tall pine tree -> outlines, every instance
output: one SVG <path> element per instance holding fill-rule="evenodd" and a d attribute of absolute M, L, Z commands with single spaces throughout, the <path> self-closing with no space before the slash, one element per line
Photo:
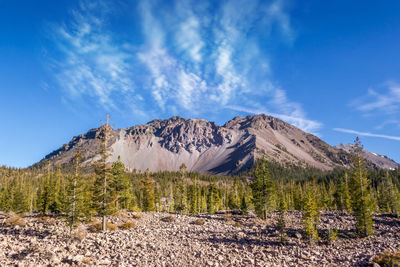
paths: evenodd
<path fill-rule="evenodd" d="M 113 175 L 112 177 L 110 164 L 108 163 L 108 159 L 110 155 L 107 150 L 107 145 L 109 137 L 111 131 L 111 127 L 108 122 L 108 114 L 107 117 L 107 123 L 101 127 L 100 139 L 101 138 L 99 153 L 100 155 L 100 160 L 96 163 L 95 168 L 96 178 L 94 183 L 93 194 L 94 199 L 93 200 L 94 207 L 98 215 L 102 217 L 102 230 L 105 231 L 106 229 L 106 224 L 107 216 L 112 215 L 115 211 L 115 199 L 111 189 L 112 181 Z"/>
<path fill-rule="evenodd" d="M 362 146 L 360 141 L 358 137 L 357 137 L 354 145 L 352 158 L 353 164 L 353 169 L 351 175 L 349 184 L 349 188 L 351 193 L 351 203 L 353 214 L 356 219 L 356 230 L 359 235 L 363 237 L 373 234 L 373 215 L 375 206 L 373 197 L 370 188 L 370 182 L 367 175 L 368 175 L 366 167 L 365 161 L 362 156 Z"/>
<path fill-rule="evenodd" d="M 271 176 L 268 169 L 267 164 L 265 157 L 258 161 L 253 172 L 253 177 L 254 179 L 250 186 L 252 190 L 253 194 L 253 199 L 252 199 L 255 209 L 256 214 L 261 218 L 266 219 L 267 211 L 271 205 L 272 194 L 273 188 L 273 183 L 271 179 Z"/>
<path fill-rule="evenodd" d="M 80 164 L 82 156 L 79 151 L 75 154 L 73 163 L 74 165 L 74 174 L 67 176 L 66 194 L 65 203 L 65 211 L 67 215 L 67 222 L 70 228 L 70 234 L 74 226 L 87 215 L 87 205 L 84 198 L 84 191 L 85 191 L 83 179 L 80 168 L 81 168 L 81 164 Z"/>

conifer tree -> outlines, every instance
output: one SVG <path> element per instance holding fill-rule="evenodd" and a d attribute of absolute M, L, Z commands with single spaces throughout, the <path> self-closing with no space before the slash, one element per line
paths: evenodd
<path fill-rule="evenodd" d="M 283 243 L 286 241 L 286 221 L 287 203 L 285 199 L 285 197 L 282 190 L 278 196 L 278 204 L 277 209 L 278 213 L 277 224 L 277 229 L 279 234 L 280 242 Z"/>
<path fill-rule="evenodd" d="M 400 210 L 400 198 L 399 191 L 393 182 L 390 176 L 389 175 L 388 171 L 386 171 L 385 176 L 382 181 L 379 185 L 377 190 L 378 198 L 378 203 L 379 207 L 382 212 L 389 212 L 395 214 L 399 214 Z"/>
<path fill-rule="evenodd" d="M 194 215 L 198 213 L 198 205 L 197 203 L 198 199 L 198 195 L 197 197 L 198 192 L 196 184 L 192 185 L 189 185 L 188 188 L 188 196 L 189 210 L 190 214 L 192 214 Z"/>
<path fill-rule="evenodd" d="M 207 212 L 211 214 L 216 213 L 214 212 L 218 210 L 219 201 L 220 203 L 220 198 L 217 186 L 216 187 L 215 183 L 210 183 L 208 187 L 207 202 Z"/>
<path fill-rule="evenodd" d="M 266 159 L 263 157 L 255 166 L 253 173 L 253 177 L 254 179 L 250 186 L 252 190 L 253 194 L 253 202 L 255 209 L 256 214 L 261 218 L 266 219 L 267 211 L 271 205 L 273 183 L 270 174 L 268 170 L 267 163 Z"/>
<path fill-rule="evenodd" d="M 111 128 L 108 123 L 108 114 L 107 117 L 107 123 L 101 127 L 100 139 L 101 138 L 99 153 L 101 158 L 96 164 L 95 167 L 96 178 L 94 183 L 93 194 L 94 199 L 93 200 L 94 207 L 98 215 L 102 217 L 102 230 L 106 232 L 106 224 L 107 216 L 111 215 L 115 212 L 115 208 L 114 197 L 111 190 L 112 179 L 111 170 L 110 166 L 108 162 L 109 154 L 107 150 L 107 145 Z"/>
<path fill-rule="evenodd" d="M 370 186 L 370 182 L 367 176 L 368 174 L 366 168 L 365 162 L 361 154 L 362 150 L 362 146 L 360 141 L 358 137 L 355 141 L 353 155 L 352 159 L 353 163 L 353 168 L 352 173 L 350 179 L 349 186 L 351 194 L 351 201 L 353 214 L 356 219 L 356 230 L 360 236 L 364 237 L 373 234 L 373 224 L 374 200 L 371 193 L 369 186 Z"/>
<path fill-rule="evenodd" d="M 130 192 L 130 185 L 129 178 L 125 172 L 125 165 L 121 161 L 118 155 L 118 160 L 112 164 L 111 173 L 113 177 L 113 182 L 111 186 L 115 199 L 115 205 L 117 210 L 121 208 L 126 209 L 130 209 L 130 203 L 132 199 L 132 196 Z"/>
<path fill-rule="evenodd" d="M 185 213 L 188 208 L 188 201 L 187 194 L 188 194 L 186 181 L 187 169 L 186 164 L 182 163 L 179 169 L 180 175 L 180 177 L 176 183 L 177 183 L 175 188 L 174 197 L 174 203 L 175 211 L 182 213 Z"/>
<path fill-rule="evenodd" d="M 241 209 L 241 214 L 246 215 L 248 214 L 248 208 L 246 199 L 244 195 L 243 195 L 241 200 L 240 211 Z"/>
<path fill-rule="evenodd" d="M 349 181 L 347 171 L 342 179 L 341 179 L 336 187 L 336 191 L 334 195 L 336 209 L 343 211 L 346 211 L 350 212 L 351 210 L 351 199 L 349 190 L 348 179 Z"/>
<path fill-rule="evenodd" d="M 24 188 L 24 185 L 21 178 L 19 177 L 18 176 L 17 180 L 19 180 L 14 187 L 12 198 L 12 210 L 18 214 L 22 214 L 30 210 L 29 209 L 28 195 L 26 192 L 27 188 Z"/>
<path fill-rule="evenodd" d="M 313 195 L 314 195 L 314 192 L 310 189 L 309 189 L 306 194 L 302 217 L 303 224 L 305 236 L 306 236 L 312 245 L 315 241 L 320 239 L 319 238 L 317 228 L 317 227 L 319 223 L 319 213 L 318 206 Z"/>
<path fill-rule="evenodd" d="M 46 214 L 48 210 L 51 203 L 51 187 L 50 183 L 51 181 L 50 162 L 48 162 L 47 165 L 47 175 L 43 182 L 44 183 L 41 183 L 39 188 L 38 191 L 37 205 L 41 214 L 44 215 Z"/>
<path fill-rule="evenodd" d="M 63 208 L 63 204 L 65 197 L 64 185 L 63 184 L 61 170 L 60 166 L 58 166 L 58 167 L 52 178 L 50 180 L 50 189 L 49 199 L 50 197 L 49 211 L 54 214 L 59 214 L 61 213 Z"/>
<path fill-rule="evenodd" d="M 150 171 L 146 169 L 146 176 L 142 181 L 142 186 L 143 197 L 142 202 L 143 202 L 142 206 L 142 210 L 145 211 L 154 211 L 155 207 L 154 185 L 154 181 L 150 176 Z"/>
<path fill-rule="evenodd" d="M 239 209 L 241 200 L 239 197 L 239 191 L 238 186 L 239 188 L 239 183 L 237 177 L 236 178 L 235 176 L 233 185 L 228 192 L 228 208 L 232 210 L 233 209 Z M 224 187 L 228 188 L 227 186 Z"/>
<path fill-rule="evenodd" d="M 65 209 L 67 216 L 67 222 L 70 228 L 70 234 L 73 228 L 77 222 L 83 219 L 87 213 L 87 205 L 85 204 L 84 193 L 85 189 L 82 177 L 80 171 L 81 166 L 80 164 L 82 156 L 79 151 L 75 154 L 73 162 L 74 168 L 74 174 L 67 176 L 66 193 Z"/>
<path fill-rule="evenodd" d="M 177 180 L 175 185 L 173 194 L 175 195 L 173 196 L 174 202 L 174 210 L 180 213 L 184 213 L 186 211 L 187 207 L 187 198 L 186 193 L 187 195 L 185 183 L 184 184 L 183 180 L 179 179 L 180 180 Z"/>

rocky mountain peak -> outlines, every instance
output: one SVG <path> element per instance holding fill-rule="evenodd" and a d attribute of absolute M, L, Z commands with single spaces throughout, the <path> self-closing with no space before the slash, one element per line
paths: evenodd
<path fill-rule="evenodd" d="M 213 122 L 201 119 L 186 119 L 178 116 L 167 119 L 155 119 L 143 125 L 138 125 L 124 129 L 111 130 L 108 146 L 112 155 L 109 161 L 114 161 L 120 156 L 123 163 L 130 169 L 158 171 L 163 170 L 179 171 L 179 166 L 183 163 L 192 171 L 216 174 L 237 174 L 253 166 L 256 158 L 264 156 L 269 160 L 285 165 L 295 165 L 318 168 L 324 170 L 330 170 L 337 167 L 348 167 L 350 163 L 350 155 L 347 150 L 340 147 L 332 147 L 316 136 L 305 132 L 292 125 L 271 116 L 262 114 L 254 116 L 236 117 L 220 126 Z M 75 137 L 68 143 L 48 155 L 36 165 L 40 166 L 49 161 L 55 164 L 70 164 L 76 152 L 80 151 L 83 156 L 85 164 L 90 164 L 98 159 L 98 152 L 101 128 L 90 129 L 87 133 Z M 372 164 L 386 168 L 393 168 L 395 165 L 381 164 L 381 160 L 389 160 L 379 156 L 380 161 Z"/>
<path fill-rule="evenodd" d="M 400 167 L 400 165 L 393 160 L 384 155 L 380 155 L 376 153 L 367 151 L 368 150 L 362 149 L 362 157 L 367 160 L 370 164 L 372 164 L 378 168 L 388 169 L 392 169 L 393 170 Z M 340 144 L 335 147 L 349 153 L 353 153 L 354 151 L 354 144 Z"/>

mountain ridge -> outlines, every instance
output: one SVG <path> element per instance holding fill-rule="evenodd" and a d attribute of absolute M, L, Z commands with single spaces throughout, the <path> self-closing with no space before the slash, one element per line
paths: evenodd
<path fill-rule="evenodd" d="M 220 126 L 214 122 L 201 119 L 187 119 L 177 116 L 166 119 L 155 119 L 145 124 L 124 128 L 111 130 L 108 146 L 111 153 L 110 161 L 115 161 L 119 156 L 128 169 L 143 171 L 147 169 L 151 171 L 177 171 L 183 162 L 190 171 L 213 174 L 232 175 L 240 173 L 247 170 L 253 166 L 256 159 L 263 156 L 282 165 L 296 165 L 304 167 L 312 167 L 323 170 L 331 170 L 338 167 L 350 167 L 350 154 L 342 148 L 331 146 L 316 136 L 305 132 L 294 126 L 274 117 L 261 114 L 243 117 L 237 116 Z M 32 167 L 39 167 L 48 162 L 58 165 L 70 164 L 76 152 L 80 151 L 83 156 L 83 165 L 89 165 L 99 159 L 98 151 L 100 131 L 104 125 L 98 128 L 91 129 L 86 133 L 73 137 L 71 141 L 48 155 Z"/>

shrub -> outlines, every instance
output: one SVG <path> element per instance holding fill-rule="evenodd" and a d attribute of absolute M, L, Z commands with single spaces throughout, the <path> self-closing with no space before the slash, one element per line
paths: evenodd
<path fill-rule="evenodd" d="M 372 258 L 372 262 L 379 264 L 379 266 L 384 267 L 400 266 L 400 250 L 396 252 L 391 252 L 387 250 L 386 250 L 382 253 L 377 255 Z"/>
<path fill-rule="evenodd" d="M 125 211 L 127 210 L 119 210 L 117 214 L 120 218 L 121 217 L 125 218 L 129 217 L 129 214 Z"/>
<path fill-rule="evenodd" d="M 92 259 L 90 258 L 85 257 L 82 259 L 82 263 L 88 265 L 90 265 L 92 263 Z"/>
<path fill-rule="evenodd" d="M 166 217 L 161 218 L 161 221 L 166 222 L 171 222 L 175 221 L 175 217 L 171 216 L 173 215 L 167 215 L 169 216 L 164 216 Z"/>
<path fill-rule="evenodd" d="M 223 215 L 222 219 L 227 222 L 231 221 L 232 219 L 232 214 L 231 213 L 227 213 Z"/>
<path fill-rule="evenodd" d="M 42 216 L 37 218 L 37 222 L 45 223 L 50 224 L 55 224 L 55 219 L 53 218 L 51 218 L 47 216 Z"/>
<path fill-rule="evenodd" d="M 73 240 L 80 241 L 85 240 L 83 239 L 87 236 L 87 232 L 84 229 L 80 228 L 78 228 L 78 229 L 74 231 L 71 235 L 71 239 Z"/>
<path fill-rule="evenodd" d="M 191 222 L 191 224 L 198 225 L 204 225 L 206 220 L 203 218 L 199 218 Z"/>
<path fill-rule="evenodd" d="M 134 219 L 138 220 L 142 218 L 142 215 L 140 214 L 133 214 L 131 217 Z"/>
<path fill-rule="evenodd" d="M 238 227 L 242 227 L 243 225 L 242 226 L 241 222 L 237 221 L 234 223 L 234 226 Z"/>
<path fill-rule="evenodd" d="M 97 233 L 102 231 L 102 224 L 101 222 L 97 222 L 97 223 L 90 224 L 88 228 L 91 232 Z M 107 222 L 106 225 L 106 229 L 112 231 L 117 230 L 117 226 L 114 224 Z"/>
<path fill-rule="evenodd" d="M 118 226 L 119 229 L 123 230 L 127 230 L 135 227 L 135 224 L 132 222 L 125 222 L 127 223 L 123 223 Z"/>
<path fill-rule="evenodd" d="M 337 240 L 338 239 L 337 235 L 338 237 L 338 230 L 336 229 L 329 229 L 328 234 L 328 242 L 330 243 Z"/>
<path fill-rule="evenodd" d="M 4 221 L 4 224 L 8 226 L 24 226 L 26 223 L 26 221 L 22 218 L 18 216 L 14 216 L 9 218 Z"/>
<path fill-rule="evenodd" d="M 134 206 L 130 208 L 129 207 L 129 211 L 134 212 L 141 212 L 142 211 L 138 206 Z"/>

